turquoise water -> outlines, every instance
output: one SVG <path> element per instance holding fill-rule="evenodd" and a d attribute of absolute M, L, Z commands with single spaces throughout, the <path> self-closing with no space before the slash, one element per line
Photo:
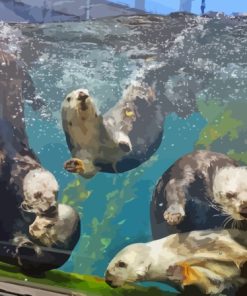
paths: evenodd
<path fill-rule="evenodd" d="M 165 17 L 117 18 L 86 22 L 42 25 L 20 26 L 17 30 L 24 40 L 20 46 L 20 55 L 25 62 L 35 85 L 36 93 L 45 100 L 46 106 L 36 113 L 29 106 L 25 106 L 25 118 L 30 145 L 39 158 L 43 166 L 55 175 L 60 187 L 58 201 L 72 206 L 80 213 L 82 227 L 80 239 L 69 260 L 60 269 L 66 272 L 104 276 L 105 269 L 117 252 L 127 245 L 138 242 L 152 241 L 149 212 L 150 200 L 157 181 L 167 168 L 183 155 L 199 148 L 225 153 L 241 163 L 247 165 L 246 118 L 246 98 L 247 94 L 246 81 L 247 76 L 246 33 L 247 22 L 238 26 L 236 22 L 229 19 L 208 21 L 208 19 L 185 16 L 174 15 Z M 87 88 L 92 96 L 100 113 L 103 114 L 122 98 L 123 90 L 136 77 L 154 87 L 159 106 L 163 108 L 161 114 L 168 113 L 164 123 L 164 133 L 161 145 L 150 159 L 134 170 L 120 174 L 98 173 L 94 178 L 87 180 L 65 171 L 62 164 L 71 157 L 61 125 L 61 104 L 67 93 L 76 88 Z M 156 285 L 163 289 L 173 290 L 170 286 L 153 283 L 145 283 L 145 285 Z M 18 46 L 19 37 L 8 40 L 11 44 L 10 48 Z M 5 39 L 12 32 L 10 28 L 3 34 Z M 178 114 L 189 115 L 183 119 Z M 189 27 L 193 22 L 197 27 Z"/>
<path fill-rule="evenodd" d="M 86 189 L 92 192 L 91 196 L 85 201 L 77 203 L 76 206 L 79 211 L 83 208 L 82 223 L 82 230 L 81 239 L 73 253 L 70 259 L 61 269 L 68 272 L 91 273 L 102 276 L 108 263 L 115 254 L 122 248 L 130 243 L 139 242 L 145 242 L 151 240 L 151 236 L 149 218 L 149 202 L 156 182 L 166 169 L 178 158 L 194 149 L 194 145 L 198 137 L 201 130 L 205 125 L 205 121 L 199 113 L 195 113 L 185 119 L 183 119 L 174 114 L 169 115 L 165 121 L 165 128 L 163 140 L 158 150 L 150 160 L 133 171 L 115 175 L 113 174 L 101 173 L 89 181 L 79 177 L 80 181 Z M 42 120 L 29 109 L 27 113 L 28 118 L 27 129 L 31 146 L 37 154 L 40 160 L 44 166 L 55 174 L 60 185 L 60 201 L 62 198 L 62 193 L 68 184 L 78 178 L 77 176 L 67 173 L 63 168 L 63 162 L 70 157 L 62 130 L 59 121 L 59 113 L 56 119 L 48 120 Z M 101 240 L 94 235 L 94 245 L 96 252 L 95 256 L 92 256 L 92 249 L 87 247 L 87 237 L 90 237 L 94 231 L 93 226 L 96 220 L 100 223 L 106 219 L 105 213 L 111 192 L 120 192 L 125 180 L 131 181 L 129 187 L 126 191 L 123 203 L 119 205 L 118 200 L 118 194 L 112 198 L 116 198 L 116 207 L 119 206 L 118 212 L 115 216 L 109 219 L 108 227 L 101 229 L 98 236 L 105 239 L 106 248 Z M 138 178 L 134 175 L 139 173 Z"/>
<path fill-rule="evenodd" d="M 150 225 L 149 206 L 152 194 L 157 181 L 167 168 L 183 155 L 192 151 L 197 147 L 227 153 L 246 164 L 246 116 L 242 110 L 246 110 L 246 98 L 247 90 L 244 86 L 247 75 L 246 60 L 246 31 L 244 26 L 238 36 L 238 47 L 236 45 L 234 24 L 230 27 L 224 26 L 217 20 L 207 23 L 203 18 L 196 29 L 188 30 L 186 22 L 170 50 L 166 49 L 166 35 L 167 25 L 172 31 L 176 17 L 169 17 L 161 19 L 154 27 L 157 35 L 152 33 L 152 21 L 150 27 L 144 22 L 142 29 L 136 27 L 130 22 L 128 29 L 124 22 L 120 25 L 115 19 L 96 22 L 44 26 L 31 32 L 27 31 L 36 47 L 28 49 L 35 57 L 28 66 L 38 94 L 45 99 L 47 106 L 37 114 L 27 107 L 26 114 L 27 131 L 31 146 L 39 158 L 43 166 L 55 174 L 60 186 L 59 201 L 72 205 L 80 213 L 82 225 L 81 237 L 69 260 L 60 268 L 64 271 L 103 276 L 109 262 L 119 250 L 132 243 L 152 241 Z M 103 114 L 121 99 L 124 88 L 135 76 L 145 78 L 148 83 L 156 83 L 155 88 L 159 102 L 169 114 L 164 120 L 164 133 L 161 145 L 150 159 L 134 170 L 120 174 L 98 173 L 94 178 L 87 180 L 67 172 L 63 168 L 63 163 L 71 157 L 62 131 L 60 110 L 63 99 L 72 89 L 87 88 L 94 99 L 99 112 Z M 180 117 L 172 111 L 191 115 L 185 118 Z M 222 48 L 228 49 L 223 56 Z"/>

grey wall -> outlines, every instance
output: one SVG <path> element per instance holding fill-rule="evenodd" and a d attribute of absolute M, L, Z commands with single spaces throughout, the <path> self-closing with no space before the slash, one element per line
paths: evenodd
<path fill-rule="evenodd" d="M 131 9 L 126 5 L 116 4 L 106 0 L 0 0 L 0 21 L 13 22 L 28 22 L 32 23 L 39 22 L 50 22 L 65 21 L 78 20 L 95 19 L 103 17 L 125 15 L 132 15 L 141 13 L 144 8 L 145 0 L 137 0 L 137 6 L 140 7 L 140 10 Z"/>

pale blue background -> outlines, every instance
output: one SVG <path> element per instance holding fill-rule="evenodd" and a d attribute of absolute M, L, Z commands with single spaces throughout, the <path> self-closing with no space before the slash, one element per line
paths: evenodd
<path fill-rule="evenodd" d="M 206 11 L 222 11 L 226 13 L 226 14 L 230 14 L 233 12 L 247 12 L 247 1 L 245 0 L 206 0 Z M 168 13 L 172 11 L 176 11 L 179 9 L 179 5 L 180 1 L 178 0 L 146 0 L 146 10 L 158 13 Z M 195 13 L 199 14 L 200 10 L 201 0 L 194 0 L 193 3 L 192 8 L 192 12 Z M 129 4 L 132 8 L 133 7 L 135 2 L 134 0 L 112 0 L 113 2 Z"/>

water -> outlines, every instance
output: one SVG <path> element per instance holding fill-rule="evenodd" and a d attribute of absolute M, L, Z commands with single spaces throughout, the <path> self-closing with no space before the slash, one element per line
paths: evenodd
<path fill-rule="evenodd" d="M 149 216 L 149 205 L 153 190 L 158 179 L 175 160 L 197 148 L 210 149 L 226 153 L 246 164 L 246 121 L 245 114 L 247 89 L 246 84 L 247 73 L 246 54 L 246 21 L 240 24 L 234 21 L 226 20 L 223 24 L 217 19 L 213 23 L 194 17 L 185 21 L 175 17 L 171 19 L 165 18 L 161 23 L 154 19 L 144 24 L 144 31 L 138 29 L 135 24 L 119 23 L 114 19 L 96 22 L 54 25 L 53 24 L 33 27 L 20 26 L 19 30 L 28 39 L 21 42 L 20 54 L 27 64 L 38 94 L 46 100 L 47 105 L 40 113 L 36 113 L 26 106 L 26 123 L 30 144 L 44 166 L 54 173 L 60 185 L 59 200 L 75 207 L 82 217 L 82 231 L 80 240 L 69 261 L 60 269 L 64 271 L 103 276 L 107 264 L 119 250 L 130 243 L 151 241 L 151 234 Z M 169 113 L 164 122 L 164 135 L 160 147 L 148 161 L 134 170 L 120 174 L 100 173 L 89 181 L 66 172 L 63 168 L 63 164 L 70 156 L 61 126 L 60 109 L 63 97 L 73 89 L 84 87 L 89 89 L 100 112 L 104 113 L 120 99 L 124 88 L 135 77 L 156 83 L 159 99 L 165 98 L 166 103 L 172 104 L 174 111 Z M 211 129 L 215 129 L 219 132 L 217 137 L 212 136 Z M 194 24 L 188 30 L 186 21 Z M 182 23 L 181 28 L 177 29 L 176 22 Z M 174 30 L 175 38 L 170 34 L 170 30 Z M 166 30 L 163 26 L 172 26 Z M 192 96 L 187 95 L 191 90 Z"/>
<path fill-rule="evenodd" d="M 131 33 L 127 44 L 125 39 L 116 39 L 115 43 L 119 43 L 113 50 L 112 43 L 118 34 L 125 36 L 124 28 L 116 24 L 110 31 L 108 20 L 101 23 L 89 23 L 43 26 L 41 30 L 34 30 L 34 52 L 39 52 L 39 58 L 30 64 L 30 70 L 38 93 L 48 101 L 49 106 L 42 117 L 27 108 L 27 128 L 31 146 L 38 155 L 43 165 L 55 174 L 60 184 L 60 200 L 62 200 L 64 191 L 69 184 L 75 182 L 77 177 L 68 173 L 63 169 L 62 165 L 70 156 L 61 127 L 60 112 L 60 106 L 64 97 L 70 90 L 80 87 L 87 87 L 95 99 L 97 107 L 101 113 L 105 112 L 121 98 L 124 87 L 130 82 L 130 78 L 137 74 L 141 77 L 147 75 L 141 70 L 144 66 L 148 69 L 157 68 L 158 78 L 162 80 L 166 94 L 172 98 L 179 108 L 186 108 L 182 97 L 173 93 L 177 86 L 176 82 L 185 79 L 186 83 L 194 79 L 191 65 L 187 69 L 182 66 L 175 76 L 171 72 L 166 81 L 162 63 L 155 66 L 156 61 L 147 64 L 143 59 L 129 59 L 130 54 L 147 51 L 147 46 L 141 49 L 131 39 Z M 119 249 L 130 243 L 151 240 L 149 217 L 149 202 L 156 182 L 161 175 L 176 159 L 193 150 L 197 143 L 203 129 L 208 123 L 208 114 L 198 112 L 186 111 L 191 114 L 184 119 L 172 112 L 164 121 L 164 137 L 161 145 L 150 161 L 132 171 L 117 175 L 107 174 L 99 174 L 91 180 L 79 179 L 80 186 L 69 192 L 69 196 L 74 206 L 81 207 L 82 219 L 82 237 L 69 262 L 61 268 L 66 271 L 102 275 L 109 261 Z M 244 98 L 246 89 L 242 83 L 246 77 L 246 66 L 243 62 L 244 57 L 237 56 L 233 59 L 234 50 L 241 51 L 244 46 L 244 40 L 240 35 L 239 44 L 235 47 L 228 41 L 224 39 L 224 43 L 230 46 L 226 57 L 221 56 L 221 50 L 209 54 L 210 48 L 216 48 L 218 42 L 222 42 L 220 35 L 216 32 L 212 34 L 213 30 L 223 30 L 217 22 L 213 26 L 203 21 L 207 29 L 203 29 L 201 23 L 192 35 L 187 28 L 182 34 L 178 35 L 173 47 L 164 56 L 164 61 L 177 59 L 181 61 L 183 55 L 187 57 L 183 61 L 185 65 L 193 64 L 195 69 L 203 69 L 198 79 L 210 81 L 202 87 L 194 88 L 199 102 L 216 98 L 221 106 L 227 106 L 226 101 Z M 80 201 L 76 196 L 76 190 L 89 192 L 89 197 Z M 227 90 L 225 86 L 226 81 L 234 84 Z M 110 205 L 114 208 L 113 213 L 108 217 Z M 158 45 L 166 47 L 164 39 Z M 125 197 L 117 201 L 121 193 Z M 155 54 L 158 49 L 151 49 Z M 206 59 L 201 59 L 207 52 Z M 24 34 L 28 34 L 28 30 L 24 30 Z M 229 32 L 234 29 L 229 27 Z M 162 54 L 158 59 L 163 59 Z M 220 141 L 214 144 L 219 145 Z M 57 31 L 61 27 L 62 31 Z"/>

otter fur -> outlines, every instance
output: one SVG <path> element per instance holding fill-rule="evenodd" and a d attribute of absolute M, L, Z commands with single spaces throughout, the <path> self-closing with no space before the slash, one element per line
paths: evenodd
<path fill-rule="evenodd" d="M 10 263 L 18 265 L 23 269 L 32 272 L 41 272 L 58 267 L 65 263 L 79 238 L 80 228 L 80 220 L 78 214 L 71 208 L 67 206 L 60 207 L 57 202 L 57 196 L 59 187 L 55 177 L 41 165 L 38 159 L 30 148 L 28 142 L 28 138 L 25 131 L 24 110 L 24 99 L 28 98 L 29 104 L 32 97 L 32 105 L 34 109 L 42 106 L 36 105 L 33 86 L 29 85 L 29 89 L 33 92 L 28 97 L 24 96 L 27 83 L 26 78 L 29 77 L 29 84 L 31 84 L 31 79 L 22 66 L 16 61 L 15 57 L 5 52 L 0 51 L 0 84 L 1 88 L 0 99 L 0 193 L 2 200 L 0 210 L 0 260 Z M 68 232 L 63 238 L 59 232 L 59 241 L 54 239 L 54 234 L 46 230 L 50 227 L 54 229 L 56 223 L 64 222 L 69 220 L 68 215 L 71 217 L 71 225 L 66 224 L 68 229 L 64 228 L 64 233 Z M 40 227 L 42 231 L 46 233 L 46 239 L 40 239 Z M 44 249 L 44 247 L 54 247 L 56 251 Z M 60 248 L 59 252 L 56 250 Z"/>
<path fill-rule="evenodd" d="M 202 150 L 198 150 L 184 156 L 175 162 L 163 175 L 158 182 L 153 193 L 150 210 L 151 210 L 151 222 L 153 238 L 156 239 L 178 232 L 186 232 L 196 230 L 211 229 L 220 227 L 231 228 L 247 229 L 247 185 L 246 181 L 247 175 L 247 167 L 241 167 L 236 162 L 226 155 L 220 153 Z"/>
<path fill-rule="evenodd" d="M 144 83 L 138 82 L 134 83 L 124 91 L 123 97 L 116 105 L 103 115 L 98 114 L 93 99 L 89 94 L 88 90 L 84 89 L 75 90 L 66 96 L 62 104 L 62 122 L 68 146 L 73 158 L 65 163 L 65 169 L 70 172 L 77 173 L 87 178 L 93 177 L 98 172 L 104 172 L 115 173 L 128 171 L 138 166 L 145 161 L 154 153 L 161 143 L 163 131 L 163 125 L 164 117 L 157 105 L 157 102 L 153 88 Z M 145 133 L 142 132 L 145 126 Z"/>
<path fill-rule="evenodd" d="M 247 283 L 247 279 L 244 275 L 245 264 L 247 259 L 247 240 L 244 232 L 237 230 L 217 230 L 212 233 L 211 231 L 193 231 L 189 233 L 177 234 L 171 235 L 165 238 L 146 243 L 140 243 L 129 245 L 119 252 L 110 262 L 105 273 L 105 279 L 106 283 L 113 287 L 120 287 L 127 283 L 143 281 L 148 281 L 165 282 L 181 290 L 190 286 L 196 286 L 205 294 L 218 294 L 224 291 L 224 295 L 234 295 L 227 292 L 239 289 Z"/>

